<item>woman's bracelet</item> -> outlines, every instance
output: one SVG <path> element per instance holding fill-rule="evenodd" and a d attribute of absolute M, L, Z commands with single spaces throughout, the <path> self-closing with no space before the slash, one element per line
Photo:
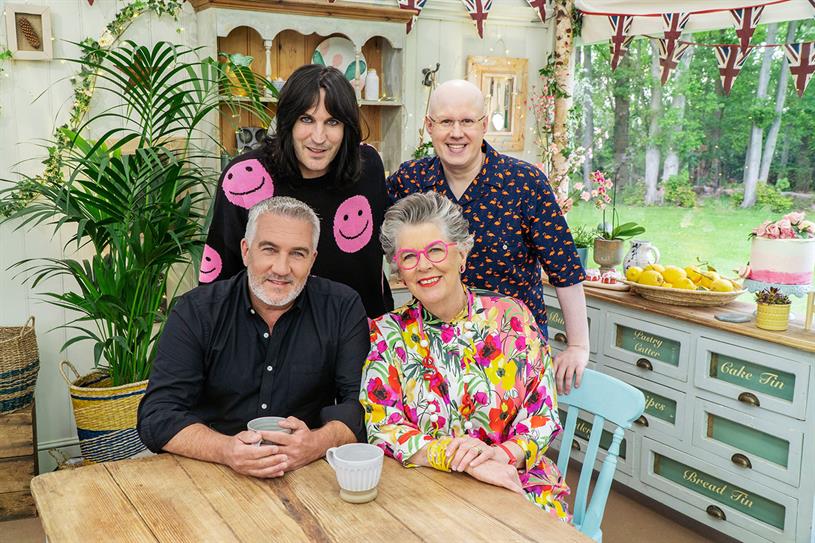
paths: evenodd
<path fill-rule="evenodd" d="M 442 437 L 430 443 L 427 447 L 426 452 L 428 463 L 435 469 L 442 471 L 450 472 L 451 468 L 452 458 L 447 458 L 447 447 L 452 440 L 450 437 Z"/>
<path fill-rule="evenodd" d="M 501 443 L 496 443 L 495 445 L 505 452 L 508 457 L 508 464 L 514 466 L 515 466 L 517 460 L 516 458 L 509 449 L 508 447 Z"/>

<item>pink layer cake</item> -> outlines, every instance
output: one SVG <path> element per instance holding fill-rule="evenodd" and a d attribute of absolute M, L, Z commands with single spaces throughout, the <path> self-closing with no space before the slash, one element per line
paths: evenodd
<path fill-rule="evenodd" d="M 751 250 L 749 279 L 770 283 L 793 285 L 808 285 L 812 283 L 813 270 L 815 266 L 815 239 L 774 239 L 755 237 L 752 241 Z"/>

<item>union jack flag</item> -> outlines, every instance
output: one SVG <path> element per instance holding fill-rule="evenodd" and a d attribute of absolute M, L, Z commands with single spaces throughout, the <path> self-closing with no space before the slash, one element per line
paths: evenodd
<path fill-rule="evenodd" d="M 716 45 L 715 50 L 722 84 L 725 94 L 729 96 L 734 80 L 739 73 L 747 57 L 753 48 L 750 46 L 745 50 L 741 49 L 740 45 L 733 44 L 731 45 Z"/>
<path fill-rule="evenodd" d="M 790 71 L 795 81 L 795 85 L 800 98 L 803 94 L 815 70 L 815 42 L 804 42 L 785 45 L 785 52 L 790 64 Z"/>
<path fill-rule="evenodd" d="M 613 33 L 611 37 L 611 64 L 612 70 L 615 70 L 627 50 L 628 46 L 634 37 L 629 35 L 633 21 L 633 17 L 629 15 L 610 15 L 608 19 L 612 29 Z"/>
<path fill-rule="evenodd" d="M 535 9 L 541 22 L 545 22 L 546 17 L 545 0 L 527 0 L 527 3 L 534 9 Z M 811 2 L 815 2 L 815 0 L 810 0 Z"/>
<path fill-rule="evenodd" d="M 410 33 L 412 29 L 414 23 L 416 19 L 420 14 L 427 1 L 428 0 L 398 0 L 398 5 L 400 9 L 409 10 L 416 10 L 417 12 L 410 20 L 406 25 L 406 33 Z"/>
<path fill-rule="evenodd" d="M 764 6 L 751 7 L 729 10 L 734 20 L 737 36 L 740 40 L 740 44 L 742 51 L 746 52 L 748 50 L 750 41 L 764 9 Z"/>
<path fill-rule="evenodd" d="M 681 35 L 689 19 L 690 14 L 682 13 L 666 13 L 662 15 L 664 30 L 664 40 L 659 40 L 666 42 L 667 57 L 671 57 Z"/>
<path fill-rule="evenodd" d="M 462 0 L 470 16 L 476 24 L 479 37 L 483 39 L 484 24 L 494 1 L 492 0 Z"/>
<path fill-rule="evenodd" d="M 674 43 L 672 50 L 668 39 L 658 39 L 659 49 L 659 63 L 661 67 L 661 83 L 664 85 L 678 65 L 679 61 L 691 45 L 688 43 Z"/>

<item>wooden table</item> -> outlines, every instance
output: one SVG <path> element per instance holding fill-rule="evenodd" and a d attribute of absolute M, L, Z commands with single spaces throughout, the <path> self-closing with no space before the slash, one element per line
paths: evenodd
<path fill-rule="evenodd" d="M 49 543 L 97 541 L 280 541 L 444 541 L 518 541 L 587 542 L 591 541 L 572 527 L 554 519 L 520 496 L 500 488 L 484 484 L 462 474 L 448 474 L 425 468 L 407 469 L 386 457 L 377 500 L 361 506 L 340 501 L 333 471 L 323 459 L 274 481 L 244 477 L 223 466 L 164 454 L 147 458 L 109 463 L 39 475 L 30 484 Z"/>

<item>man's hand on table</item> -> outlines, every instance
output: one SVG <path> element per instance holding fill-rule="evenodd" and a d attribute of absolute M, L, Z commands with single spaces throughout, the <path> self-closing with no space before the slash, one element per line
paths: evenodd
<path fill-rule="evenodd" d="M 260 478 L 270 478 L 283 476 L 289 465 L 287 455 L 282 453 L 277 445 L 267 446 L 258 446 L 262 438 L 261 433 L 250 431 L 244 431 L 232 437 L 227 446 L 225 463 L 235 471 L 242 474 Z M 263 434 L 278 434 L 275 432 L 263 432 Z"/>
<path fill-rule="evenodd" d="M 567 394 L 570 392 L 573 378 L 575 379 L 575 386 L 579 387 L 582 381 L 583 374 L 588 362 L 589 356 L 589 351 L 587 347 L 574 345 L 575 346 L 569 346 L 562 352 L 557 354 L 554 358 L 555 379 L 557 390 L 559 394 Z"/>
<path fill-rule="evenodd" d="M 280 427 L 292 430 L 291 434 L 280 432 L 262 432 L 264 439 L 276 443 L 276 447 L 287 459 L 285 471 L 292 471 L 304 466 L 324 456 L 326 447 L 317 432 L 309 429 L 304 421 L 291 416 L 280 422 Z"/>

